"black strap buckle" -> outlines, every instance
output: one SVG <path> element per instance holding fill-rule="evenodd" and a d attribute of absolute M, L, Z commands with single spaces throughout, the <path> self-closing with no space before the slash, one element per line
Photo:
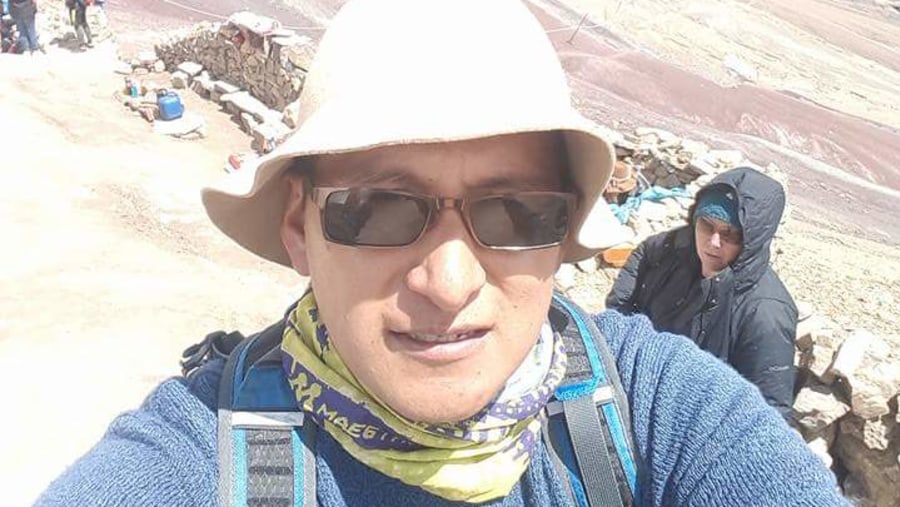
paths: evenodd
<path fill-rule="evenodd" d="M 218 358 L 227 359 L 236 346 L 245 338 L 240 332 L 236 331 L 230 333 L 220 330 L 209 334 L 200 342 L 190 346 L 184 350 L 180 363 L 183 375 L 187 376 L 193 371 L 212 359 Z"/>

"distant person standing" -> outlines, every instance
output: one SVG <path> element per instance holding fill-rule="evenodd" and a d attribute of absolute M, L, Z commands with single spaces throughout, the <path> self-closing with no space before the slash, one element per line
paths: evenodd
<path fill-rule="evenodd" d="M 33 54 L 37 50 L 45 52 L 43 46 L 39 44 L 39 39 L 36 26 L 37 0 L 9 0 L 9 11 L 16 24 L 19 35 L 19 44 L 21 52 L 29 51 Z"/>
<path fill-rule="evenodd" d="M 632 253 L 607 299 L 607 307 L 628 315 L 640 313 L 648 316 L 656 329 L 687 336 L 702 348 L 726 362 L 758 387 L 767 402 L 788 418 L 793 403 L 795 375 L 793 361 L 798 312 L 790 295 L 769 264 L 769 248 L 785 207 L 785 192 L 778 182 L 751 168 L 741 167 L 722 173 L 698 192 L 696 203 L 689 213 L 689 225 L 648 238 Z"/>
<path fill-rule="evenodd" d="M 87 6 L 92 2 L 89 0 L 66 0 L 66 5 L 69 10 L 70 20 L 74 28 L 77 37 L 81 46 L 93 47 L 92 33 L 89 25 L 87 21 Z"/>
<path fill-rule="evenodd" d="M 108 18 L 106 14 L 105 9 L 106 0 L 94 0 L 93 4 L 96 8 L 96 11 L 95 11 L 98 24 L 100 26 L 101 30 L 105 30 L 108 26 Z"/>

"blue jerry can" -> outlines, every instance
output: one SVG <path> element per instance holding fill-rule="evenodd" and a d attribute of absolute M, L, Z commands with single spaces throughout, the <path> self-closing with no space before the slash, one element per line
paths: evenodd
<path fill-rule="evenodd" d="M 158 102 L 160 118 L 167 121 L 177 119 L 183 115 L 184 107 L 179 95 L 173 91 L 168 91 L 158 96 Z"/>

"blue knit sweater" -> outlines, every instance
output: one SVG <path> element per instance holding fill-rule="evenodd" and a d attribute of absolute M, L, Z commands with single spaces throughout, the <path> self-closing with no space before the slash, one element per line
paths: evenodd
<path fill-rule="evenodd" d="M 727 366 L 682 337 L 655 332 L 647 318 L 606 312 L 594 318 L 607 338 L 631 405 L 634 440 L 639 453 L 639 497 L 644 505 L 727 506 L 824 506 L 849 505 L 838 493 L 833 476 L 807 448 L 803 442 L 763 400 L 757 389 Z M 214 408 L 222 361 L 215 367 L 203 368 L 203 374 L 163 381 L 138 410 L 118 416 L 100 442 L 51 485 L 36 504 L 40 506 L 206 506 L 216 505 L 217 471 L 216 419 Z M 352 459 L 324 432 L 317 432 L 318 503 L 322 506 L 432 506 L 465 505 L 446 501 L 382 475 Z M 538 448 L 532 463 L 510 495 L 485 505 L 500 506 L 570 506 L 561 482 L 544 448 Z"/>

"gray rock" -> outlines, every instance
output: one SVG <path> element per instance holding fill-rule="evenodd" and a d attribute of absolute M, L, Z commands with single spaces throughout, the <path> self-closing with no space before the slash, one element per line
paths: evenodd
<path fill-rule="evenodd" d="M 555 275 L 555 284 L 560 290 L 565 291 L 574 286 L 576 283 L 577 270 L 575 265 L 566 263 L 561 265 Z"/>
<path fill-rule="evenodd" d="M 851 406 L 854 413 L 865 419 L 873 419 L 890 413 L 888 402 L 900 393 L 900 351 L 892 350 L 888 343 L 880 338 L 876 337 L 868 342 L 863 358 L 850 375 L 846 377 L 850 390 Z M 839 356 L 834 361 L 838 362 Z"/>
<path fill-rule="evenodd" d="M 132 74 L 132 66 L 127 63 L 120 61 L 116 61 L 114 68 L 114 72 L 118 74 L 127 75 Z"/>
<path fill-rule="evenodd" d="M 795 419 L 805 429 L 812 432 L 819 432 L 847 413 L 851 409 L 848 405 L 839 399 L 825 385 L 813 385 L 802 388 L 798 394 L 793 406 Z"/>
<path fill-rule="evenodd" d="M 266 105 L 246 91 L 237 92 L 223 95 L 221 99 L 227 110 L 233 114 L 247 113 L 252 115 L 260 123 L 280 124 L 284 129 L 288 128 L 281 121 L 282 113 L 269 109 Z"/>
<path fill-rule="evenodd" d="M 279 121 L 268 123 L 259 123 L 252 127 L 250 132 L 254 140 L 264 153 L 268 153 L 283 141 L 291 131 L 282 123 Z"/>
<path fill-rule="evenodd" d="M 192 78 L 200 74 L 203 70 L 203 66 L 197 63 L 188 61 L 182 63 L 177 66 L 177 70 L 182 72 L 188 76 L 188 77 Z"/>
<path fill-rule="evenodd" d="M 828 442 L 824 438 L 818 437 L 807 443 L 807 445 L 814 454 L 822 460 L 826 467 L 830 468 L 833 463 L 833 459 L 829 452 Z"/>
<path fill-rule="evenodd" d="M 832 373 L 843 378 L 849 378 L 853 376 L 857 369 L 862 363 L 869 345 L 875 340 L 874 335 L 864 330 L 857 330 L 849 335 L 843 343 L 835 357 L 833 365 L 831 369 Z"/>
<path fill-rule="evenodd" d="M 590 258 L 577 262 L 576 265 L 582 272 L 587 273 L 592 273 L 596 272 L 599 267 L 598 261 L 596 257 L 590 257 Z"/>
<path fill-rule="evenodd" d="M 181 71 L 176 71 L 171 77 L 172 87 L 176 89 L 182 89 L 187 88 L 189 80 L 188 75 Z"/>
<path fill-rule="evenodd" d="M 146 51 L 140 51 L 137 58 L 140 66 L 150 67 L 154 65 L 158 58 L 155 51 Z"/>
<path fill-rule="evenodd" d="M 281 121 L 290 128 L 294 129 L 300 126 L 299 119 L 300 121 L 300 99 L 298 99 L 285 106 L 281 116 Z"/>
<path fill-rule="evenodd" d="M 798 321 L 802 322 L 806 320 L 813 315 L 814 311 L 814 307 L 811 303 L 804 301 L 798 300 L 796 303 L 798 311 Z"/>
<path fill-rule="evenodd" d="M 237 86 L 222 80 L 218 80 L 213 82 L 214 90 L 218 93 L 224 95 L 228 94 L 232 94 L 240 91 L 240 87 Z"/>

